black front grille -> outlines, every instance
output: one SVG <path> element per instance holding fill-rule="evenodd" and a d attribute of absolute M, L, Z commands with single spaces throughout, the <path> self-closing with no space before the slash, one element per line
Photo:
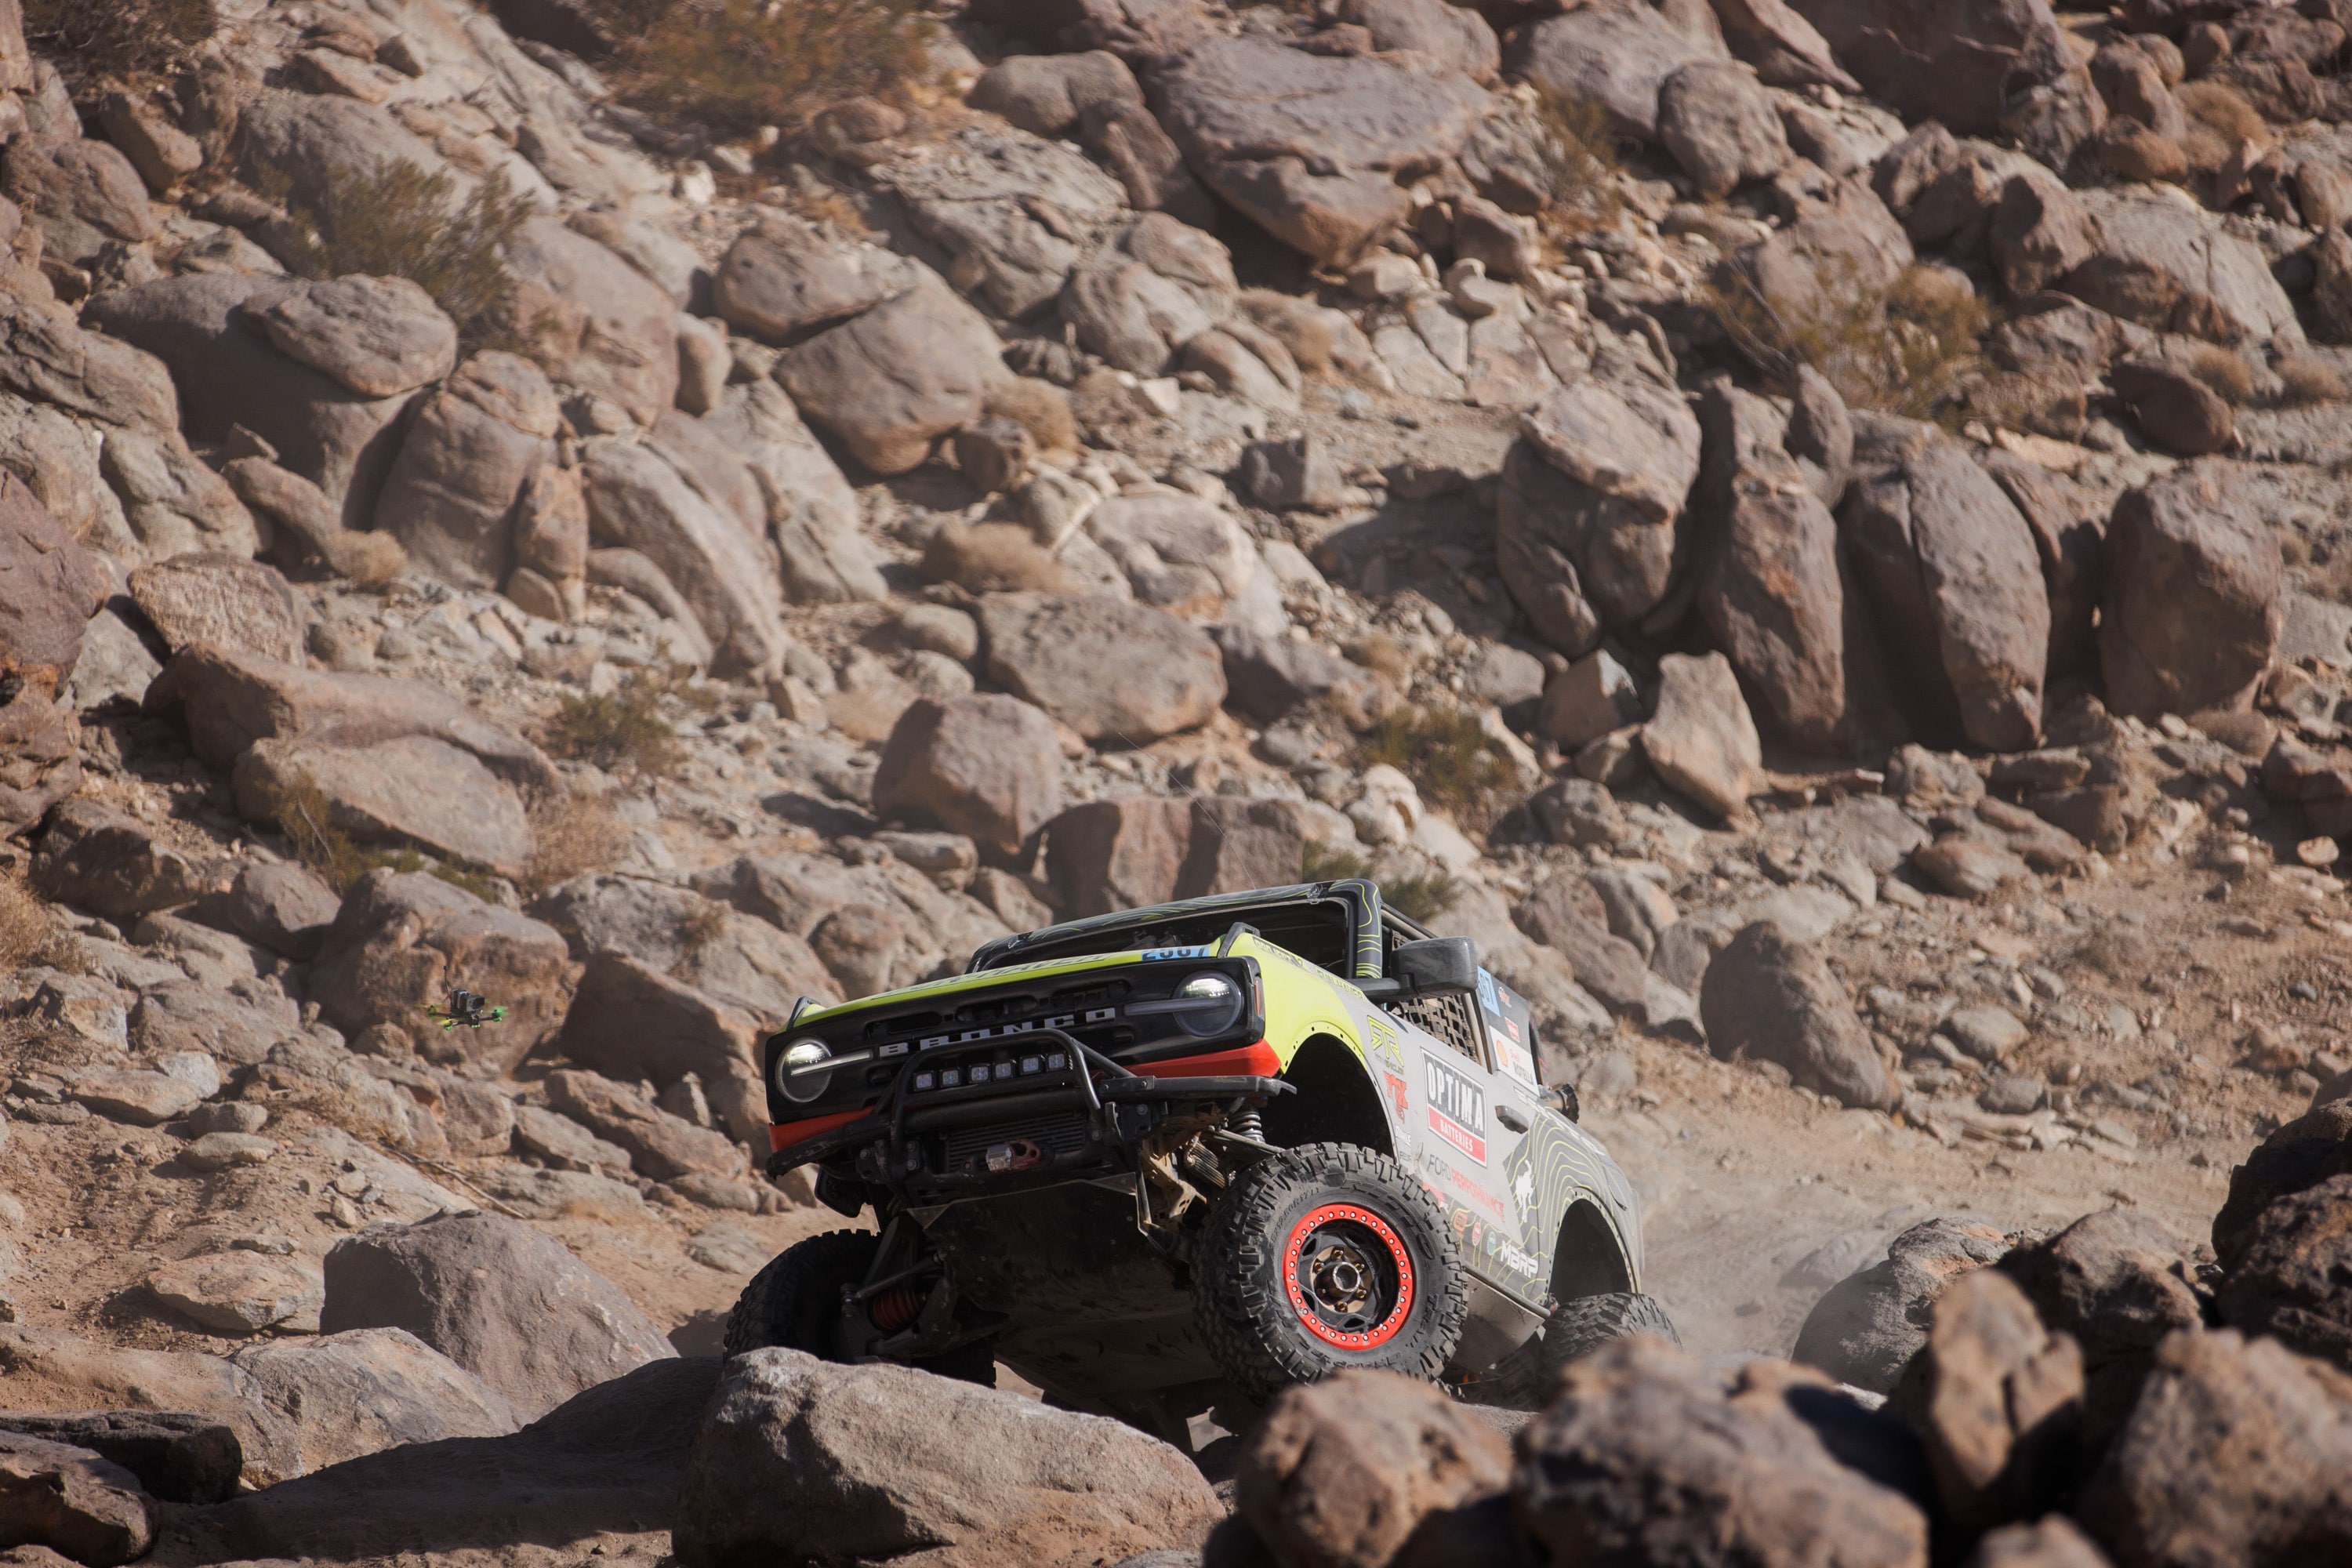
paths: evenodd
<path fill-rule="evenodd" d="M 984 1126 L 954 1131 L 944 1137 L 944 1174 L 977 1174 L 986 1172 L 985 1154 L 989 1147 L 998 1144 L 1030 1144 L 1046 1161 L 1082 1152 L 1090 1142 L 1087 1115 L 1078 1111 L 1064 1111 L 1014 1118 Z"/>

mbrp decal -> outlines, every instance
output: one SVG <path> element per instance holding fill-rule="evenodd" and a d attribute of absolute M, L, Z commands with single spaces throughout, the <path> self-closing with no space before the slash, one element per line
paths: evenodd
<path fill-rule="evenodd" d="M 1447 1064 L 1433 1053 L 1423 1052 L 1430 1129 L 1440 1138 L 1481 1166 L 1486 1163 L 1486 1140 L 1485 1136 L 1485 1089 L 1474 1079 Z"/>

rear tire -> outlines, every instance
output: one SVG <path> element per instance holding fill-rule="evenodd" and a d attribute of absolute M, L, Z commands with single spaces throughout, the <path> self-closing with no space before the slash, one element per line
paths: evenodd
<path fill-rule="evenodd" d="M 1659 1336 L 1679 1348 L 1680 1337 L 1661 1304 L 1654 1298 L 1640 1293 L 1612 1292 L 1570 1300 L 1553 1311 L 1542 1330 L 1540 1357 L 1545 1384 L 1562 1368 L 1619 1339 L 1643 1333 Z"/>
<path fill-rule="evenodd" d="M 759 1348 L 797 1349 L 828 1361 L 842 1360 L 836 1331 L 841 1320 L 842 1289 L 860 1285 L 872 1268 L 882 1238 L 875 1232 L 842 1230 L 806 1238 L 773 1258 L 751 1279 L 730 1314 L 723 1337 L 723 1352 L 730 1358 Z M 939 1356 L 908 1363 L 934 1373 L 992 1387 L 995 1385 L 995 1363 L 987 1343 L 957 1346 Z"/>
<path fill-rule="evenodd" d="M 1316 1381 L 1345 1367 L 1377 1367 L 1432 1381 L 1440 1377 L 1459 1339 L 1466 1313 L 1465 1289 L 1458 1256 L 1439 1204 L 1426 1186 L 1392 1158 L 1360 1146 L 1326 1142 L 1265 1157 L 1241 1173 L 1219 1198 L 1196 1245 L 1192 1268 L 1196 1321 L 1213 1360 L 1250 1397 L 1265 1401 L 1288 1386 Z"/>

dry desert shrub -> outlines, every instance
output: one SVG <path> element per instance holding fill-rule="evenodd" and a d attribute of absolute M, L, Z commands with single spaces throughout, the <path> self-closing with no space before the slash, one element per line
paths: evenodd
<path fill-rule="evenodd" d="M 1964 279 L 1944 268 L 1908 267 L 1883 289 L 1860 279 L 1850 258 L 1833 258 L 1803 307 L 1769 301 L 1745 273 L 1730 267 L 1708 291 L 1710 303 L 1728 335 L 1769 382 L 1792 387 L 1800 366 L 1809 364 L 1832 383 L 1847 405 L 1917 419 L 1949 417 L 1985 374 L 1979 342 L 1991 324 L 1990 312 Z"/>
<path fill-rule="evenodd" d="M 2259 112 L 2233 88 L 2222 81 L 2202 80 L 2185 83 L 2174 90 L 2188 119 L 2188 127 L 2179 142 L 2192 172 L 2208 173 L 2220 169 L 2244 141 L 2268 145 L 2271 132 Z"/>
<path fill-rule="evenodd" d="M 42 959 L 57 944 L 59 933 L 51 908 L 17 877 L 0 874 L 0 969 L 12 971 Z"/>
<path fill-rule="evenodd" d="M 1564 238 L 1613 226 L 1626 206 L 1620 179 L 1625 170 L 1622 141 L 1605 109 L 1596 100 L 1574 99 L 1566 94 L 1538 87 L 1536 103 L 1537 120 L 1543 134 L 1551 189 L 1545 217 L 1553 233 Z"/>
<path fill-rule="evenodd" d="M 640 669 L 611 695 L 562 693 L 556 712 L 542 724 L 541 743 L 551 754 L 566 760 L 586 762 L 608 773 L 641 778 L 667 777 L 684 762 L 685 752 L 663 711 L 663 699 L 683 694 L 676 678 Z"/>
<path fill-rule="evenodd" d="M 1381 719 L 1365 732 L 1358 747 L 1362 766 L 1386 763 L 1405 773 L 1426 799 L 1455 805 L 1469 805 L 1514 781 L 1515 773 L 1507 760 L 1496 753 L 1475 716 L 1458 710 L 1399 708 Z"/>
<path fill-rule="evenodd" d="M 429 172 L 404 159 L 383 162 L 367 176 L 331 183 L 315 205 L 289 205 L 294 233 L 282 258 L 297 275 L 321 279 L 357 274 L 404 278 L 419 285 L 457 324 L 467 349 L 520 346 L 499 319 L 513 283 L 502 253 L 534 211 L 528 197 L 511 189 L 500 176 L 464 192 L 447 171 Z M 265 194 L 281 196 L 289 184 L 282 175 L 264 174 Z"/>
<path fill-rule="evenodd" d="M 919 70 L 930 25 L 916 0 L 608 0 L 605 8 L 624 41 L 620 49 L 626 90 L 634 100 L 740 132 L 770 125 L 795 132 L 830 103 L 854 98 L 889 98 Z"/>
<path fill-rule="evenodd" d="M 536 801 L 529 814 L 533 837 L 533 858 L 521 885 L 524 893 L 534 896 L 581 875 L 613 867 L 629 846 L 629 833 L 604 797 L 581 792 Z"/>
<path fill-rule="evenodd" d="M 31 50 L 57 61 L 70 80 L 106 76 L 141 79 L 167 72 L 218 31 L 219 18 L 212 0 L 24 0 L 23 30 Z"/>
<path fill-rule="evenodd" d="M 2343 375 L 2326 360 L 2316 355 L 2298 353 L 2283 356 L 2273 368 L 2283 384 L 2280 402 L 2288 406 L 2303 406 L 2341 401 L 2347 394 Z"/>
<path fill-rule="evenodd" d="M 2219 396 L 2232 405 L 2241 405 L 2251 400 L 2253 391 L 2253 373 L 2242 356 L 2214 344 L 2200 344 L 2189 353 L 2187 367 L 2190 374 Z"/>

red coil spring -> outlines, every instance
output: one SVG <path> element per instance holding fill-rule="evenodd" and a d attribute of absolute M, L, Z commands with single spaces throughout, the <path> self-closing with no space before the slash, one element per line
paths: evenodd
<path fill-rule="evenodd" d="M 923 1293 L 909 1285 L 888 1291 L 872 1300 L 868 1309 L 870 1319 L 876 1328 L 885 1332 L 896 1332 L 913 1321 L 919 1314 L 924 1300 Z"/>

